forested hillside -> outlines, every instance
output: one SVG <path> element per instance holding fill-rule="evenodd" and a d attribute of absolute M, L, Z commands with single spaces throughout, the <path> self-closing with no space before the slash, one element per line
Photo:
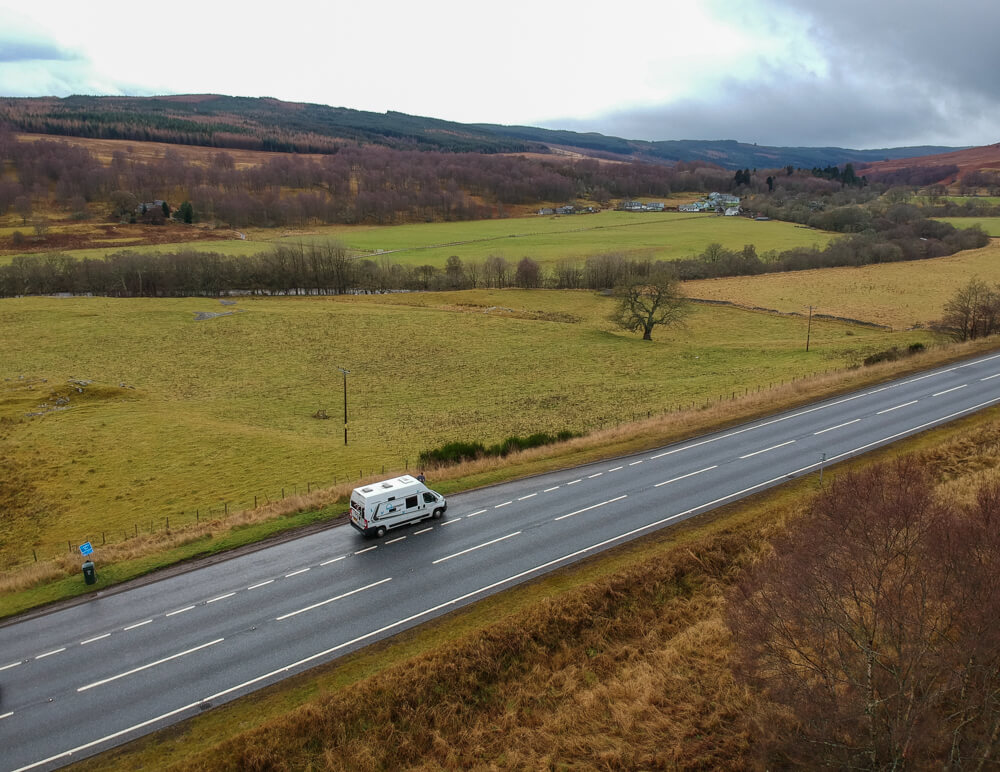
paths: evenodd
<path fill-rule="evenodd" d="M 768 147 L 731 140 L 677 140 L 650 142 L 589 133 L 487 124 L 465 124 L 389 111 L 383 114 L 315 104 L 285 102 L 271 98 L 234 97 L 207 94 L 152 97 L 85 96 L 0 99 L 0 121 L 20 131 L 60 135 L 164 142 L 215 147 L 303 153 L 331 153 L 346 144 L 363 143 L 405 149 L 487 153 L 549 152 L 553 147 L 567 148 L 586 155 L 624 160 L 635 159 L 664 163 L 703 161 L 729 169 L 827 166 L 831 164 L 864 163 L 941 153 L 955 148 L 927 147 L 857 150 L 840 148 Z"/>

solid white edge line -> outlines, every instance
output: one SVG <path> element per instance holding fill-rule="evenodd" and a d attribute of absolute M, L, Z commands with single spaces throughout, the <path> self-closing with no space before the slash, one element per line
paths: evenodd
<path fill-rule="evenodd" d="M 820 430 L 813 433 L 813 436 L 815 436 L 850 425 L 858 422 L 862 420 L 861 418 L 857 418 L 850 421 Z"/>
<path fill-rule="evenodd" d="M 63 648 L 56 649 L 43 654 L 38 655 L 33 659 L 38 660 L 66 651 L 66 647 L 61 647 Z"/>
<path fill-rule="evenodd" d="M 206 605 L 232 597 L 237 593 L 235 592 L 231 592 L 206 601 Z"/>
<path fill-rule="evenodd" d="M 19 661 L 0 667 L 0 672 L 16 667 L 22 664 L 22 661 Z"/>
<path fill-rule="evenodd" d="M 270 579 L 247 587 L 247 590 L 252 590 L 271 584 L 276 580 Z"/>
<path fill-rule="evenodd" d="M 513 537 L 522 533 L 521 530 L 513 533 L 500 537 L 484 543 L 432 561 L 432 565 L 434 565 L 485 547 Z"/>
<path fill-rule="evenodd" d="M 654 485 L 653 487 L 656 488 L 681 480 L 718 468 L 718 465 L 714 465 L 700 470 L 676 477 Z"/>
<path fill-rule="evenodd" d="M 557 521 L 574 516 L 581 513 L 612 503 L 619 501 L 623 499 L 627 498 L 627 494 L 593 505 L 587 507 L 564 515 L 559 516 L 554 518 L 554 521 Z"/>
<path fill-rule="evenodd" d="M 346 592 L 334 597 L 311 605 L 275 618 L 275 621 L 282 621 L 297 615 L 342 599 L 382 584 L 391 580 L 391 576 L 365 586 Z"/>
<path fill-rule="evenodd" d="M 11 771 L 24 772 L 64 758 L 151 725 L 225 696 L 301 666 L 445 608 L 462 602 L 480 593 L 485 592 L 577 556 L 677 518 L 682 515 L 675 515 L 581 549 L 467 593 L 320 652 L 311 655 L 296 662 L 221 691 L 202 699 L 71 749 Z M 916 432 L 935 424 L 1000 402 L 999 397 L 923 424 L 909 431 Z M 765 485 L 821 466 L 817 462 L 761 484 Z M 838 455 L 834 459 L 862 450 L 883 441 L 879 440 L 851 451 Z M 890 440 L 909 432 L 902 432 L 885 439 Z M 829 464 L 833 459 L 827 459 L 825 463 Z M 697 508 L 687 511 L 694 512 Z"/>
<path fill-rule="evenodd" d="M 881 415 L 916 403 L 920 400 L 911 400 L 911 401 L 894 406 L 877 412 L 876 415 Z"/>
<path fill-rule="evenodd" d="M 326 561 L 319 565 L 324 566 L 346 559 L 347 556 L 341 556 L 336 558 Z"/>
<path fill-rule="evenodd" d="M 165 614 L 165 617 L 170 617 L 186 612 L 195 608 L 196 606 L 192 605 L 186 607 L 169 612 Z"/>
<path fill-rule="evenodd" d="M 132 630 L 146 625 L 152 623 L 153 619 L 147 619 L 147 620 L 122 628 L 123 632 Z"/>
<path fill-rule="evenodd" d="M 307 568 L 300 569 L 285 575 L 284 574 L 284 578 L 290 578 L 295 576 L 306 572 L 310 570 L 310 567 L 305 567 Z"/>
<path fill-rule="evenodd" d="M 968 384 L 962 384 L 962 385 L 951 388 L 932 394 L 933 397 L 935 397 L 950 393 L 967 387 Z"/>
<path fill-rule="evenodd" d="M 80 645 L 86 645 L 93 642 L 107 638 L 111 636 L 110 632 L 90 638 L 80 642 Z M 0 668 L 1 671 L 4 668 Z"/>
<path fill-rule="evenodd" d="M 224 638 L 219 638 L 214 640 L 147 664 L 114 676 L 94 682 L 88 685 L 77 688 L 76 692 L 82 692 L 111 682 L 159 665 L 164 663 L 212 646 L 224 641 Z"/>
<path fill-rule="evenodd" d="M 745 459 L 777 449 L 795 443 L 795 440 L 790 440 L 782 443 L 744 455 L 738 457 L 740 460 Z"/>

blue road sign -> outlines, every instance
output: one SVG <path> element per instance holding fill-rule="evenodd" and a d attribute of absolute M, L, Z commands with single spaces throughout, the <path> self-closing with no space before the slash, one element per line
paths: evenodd
<path fill-rule="evenodd" d="M 82 556 L 90 555 L 93 551 L 93 547 L 89 541 L 79 546 L 79 549 Z"/>

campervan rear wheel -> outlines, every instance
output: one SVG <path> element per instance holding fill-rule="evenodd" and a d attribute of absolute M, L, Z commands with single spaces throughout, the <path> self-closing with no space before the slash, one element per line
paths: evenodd
<path fill-rule="evenodd" d="M 375 534 L 376 538 L 381 538 L 386 532 L 386 527 L 383 525 L 379 525 L 375 530 Z"/>
<path fill-rule="evenodd" d="M 438 508 L 433 510 L 432 515 L 433 519 L 440 519 L 443 515 L 444 509 Z"/>

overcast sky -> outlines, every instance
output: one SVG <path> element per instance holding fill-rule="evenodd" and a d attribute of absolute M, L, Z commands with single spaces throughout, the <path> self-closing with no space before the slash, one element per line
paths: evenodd
<path fill-rule="evenodd" d="M 747 0 L 737 3 L 714 0 L 636 0 L 632 3 L 445 0 L 361 2 L 306 0 L 177 3 L 62 0 L 0 0 L 0 96 L 215 93 L 243 96 L 265 96 L 382 112 L 391 110 L 458 121 L 530 125 L 598 132 L 636 139 L 728 139 L 772 145 L 878 148 L 911 145 L 981 145 L 1000 142 L 1000 3 L 995 0 Z"/>

